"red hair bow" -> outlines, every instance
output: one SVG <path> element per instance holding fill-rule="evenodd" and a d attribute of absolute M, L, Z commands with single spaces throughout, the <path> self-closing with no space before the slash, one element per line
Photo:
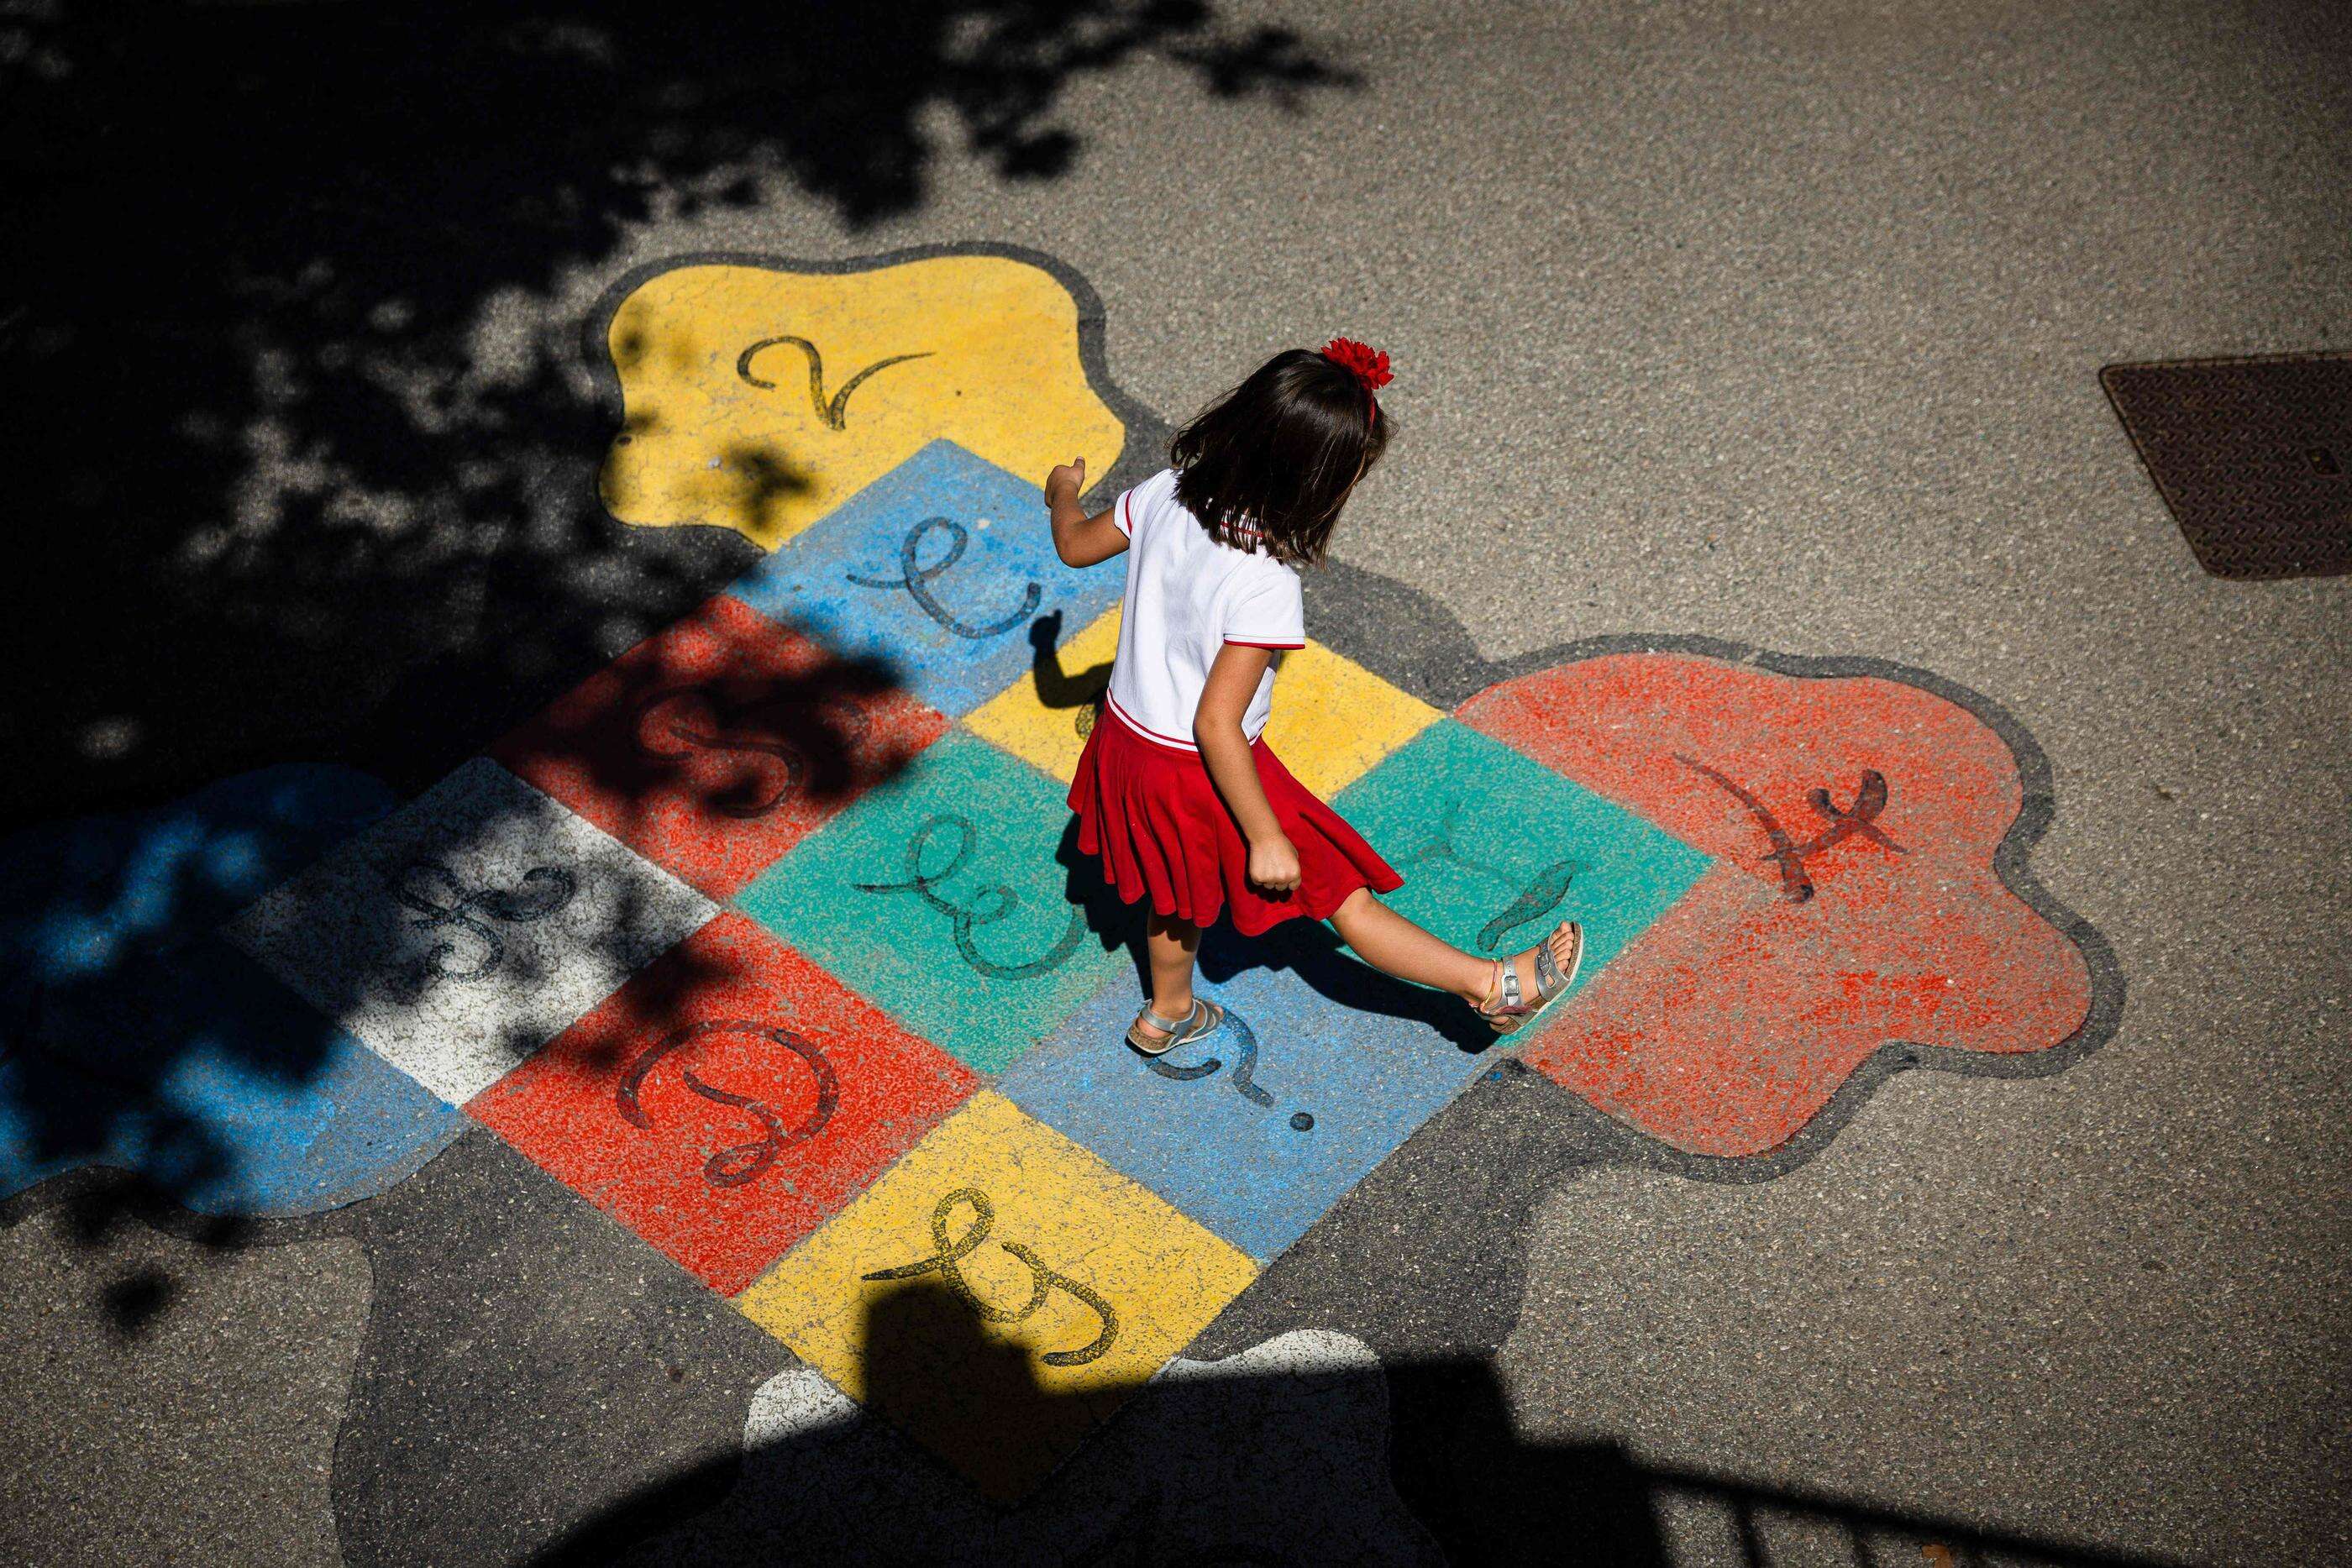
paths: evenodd
<path fill-rule="evenodd" d="M 1392 380 L 1389 354 L 1374 350 L 1365 343 L 1344 338 L 1334 338 L 1320 351 L 1323 357 L 1348 371 L 1366 391 L 1369 418 L 1377 407 L 1373 393 Z"/>

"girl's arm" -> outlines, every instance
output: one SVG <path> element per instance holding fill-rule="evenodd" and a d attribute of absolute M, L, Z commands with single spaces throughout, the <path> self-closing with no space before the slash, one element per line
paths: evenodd
<path fill-rule="evenodd" d="M 1088 517 L 1083 511 L 1077 500 L 1085 486 L 1085 463 L 1082 456 L 1072 465 L 1055 466 L 1044 486 L 1056 552 L 1063 563 L 1075 568 L 1091 566 L 1128 549 L 1130 541 L 1114 520 L 1112 507 Z"/>
<path fill-rule="evenodd" d="M 1286 891 L 1297 887 L 1302 877 L 1296 851 L 1282 831 L 1261 782 L 1240 722 L 1272 657 L 1271 650 L 1227 643 L 1212 664 L 1196 712 L 1193 733 L 1208 771 L 1248 845 L 1248 879 L 1268 891 Z"/>

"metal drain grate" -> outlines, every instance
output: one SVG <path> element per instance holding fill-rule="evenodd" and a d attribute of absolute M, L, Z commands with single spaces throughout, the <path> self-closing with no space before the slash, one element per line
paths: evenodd
<path fill-rule="evenodd" d="M 2100 382 L 2201 566 L 2212 575 L 2235 579 L 2267 579 L 2352 572 L 2352 353 L 2336 352 L 2106 366 Z"/>

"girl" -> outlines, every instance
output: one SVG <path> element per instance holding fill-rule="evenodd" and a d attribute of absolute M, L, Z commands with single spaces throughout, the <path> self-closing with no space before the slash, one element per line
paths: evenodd
<path fill-rule="evenodd" d="M 1067 800 L 1079 821 L 1079 840 L 1128 904 L 1149 899 L 1146 927 L 1151 996 L 1126 1036 L 1133 1049 L 1154 1057 L 1215 1030 L 1223 1010 L 1192 994 L 1200 931 L 1229 906 L 1236 929 L 1251 936 L 1296 915 L 1328 921 L 1360 957 L 1390 975 L 1457 994 L 1499 1033 L 1514 1032 L 1566 993 L 1582 958 L 1582 931 L 1564 920 L 1544 942 L 1505 961 L 1478 958 L 1425 931 L 1378 901 L 1402 880 L 1345 821 L 1297 782 L 1261 738 L 1271 710 L 1275 653 L 1305 645 L 1299 566 L 1320 562 L 1349 493 L 1385 448 L 1390 429 L 1373 393 L 1390 380 L 1387 355 L 1341 338 L 1319 351 L 1279 353 L 1175 436 L 1170 467 L 1090 517 L 1081 510 L 1085 460 L 1054 468 L 1045 490 L 1059 559 L 1081 568 L 1129 552 L 1121 629 L 1103 720 L 1093 727 Z"/>

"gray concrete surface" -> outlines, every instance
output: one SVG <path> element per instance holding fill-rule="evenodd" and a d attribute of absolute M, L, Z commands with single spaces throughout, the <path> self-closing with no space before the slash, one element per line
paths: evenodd
<path fill-rule="evenodd" d="M 121 1215 L 95 1225 L 62 1205 L 0 1234 L 0 1278 L 8 1281 L 8 1311 L 0 1312 L 0 1353 L 11 1373 L 0 1413 L 0 1489 L 9 1501 L 0 1530 L 0 1558 L 21 1563 L 64 1562 L 129 1568 L 171 1561 L 326 1565 L 342 1562 L 331 1502 L 335 1442 L 368 1320 L 372 1294 L 365 1251 L 348 1238 L 225 1252 Z"/>

